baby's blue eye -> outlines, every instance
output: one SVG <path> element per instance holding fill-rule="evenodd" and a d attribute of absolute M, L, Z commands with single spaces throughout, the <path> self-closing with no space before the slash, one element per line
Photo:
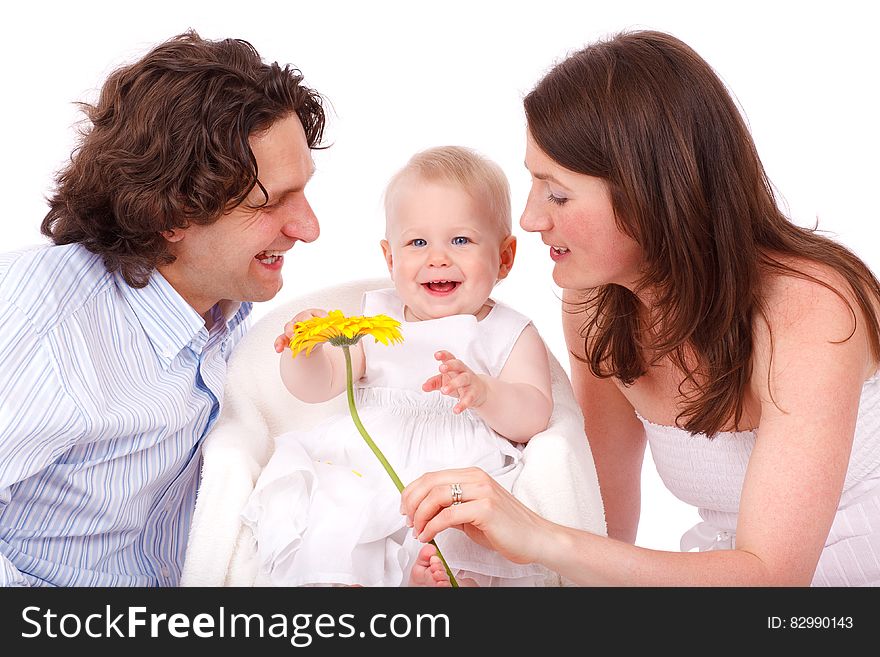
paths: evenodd
<path fill-rule="evenodd" d="M 458 246 L 462 246 L 468 244 L 471 240 L 467 237 L 461 236 L 457 236 L 452 239 L 452 244 Z"/>
<path fill-rule="evenodd" d="M 427 241 L 424 239 L 420 238 L 416 238 L 410 241 L 411 245 L 417 247 L 423 247 L 427 245 Z"/>

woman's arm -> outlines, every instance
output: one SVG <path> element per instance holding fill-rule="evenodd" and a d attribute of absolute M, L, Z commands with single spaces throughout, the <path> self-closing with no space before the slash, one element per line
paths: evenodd
<path fill-rule="evenodd" d="M 817 270 L 810 272 L 847 294 L 852 310 L 836 293 L 814 282 L 790 276 L 777 276 L 767 284 L 766 320 L 755 321 L 752 391 L 761 401 L 761 418 L 755 446 L 749 462 L 741 498 L 736 548 L 755 554 L 772 581 L 785 584 L 809 585 L 837 509 L 850 456 L 863 382 L 876 367 L 870 352 L 865 322 L 842 277 Z"/>
<path fill-rule="evenodd" d="M 304 352 L 299 353 L 295 358 L 290 355 L 289 342 L 293 334 L 293 327 L 297 322 L 326 315 L 325 311 L 318 309 L 308 309 L 297 314 L 291 321 L 286 324 L 284 333 L 276 338 L 275 349 L 281 353 L 280 366 L 280 375 L 285 386 L 292 395 L 306 403 L 319 403 L 334 398 L 346 389 L 346 369 L 343 349 L 319 343 L 308 355 Z M 352 362 L 352 377 L 355 382 L 363 377 L 365 372 L 365 358 L 362 343 L 358 343 L 349 348 Z"/>
<path fill-rule="evenodd" d="M 582 359 L 586 358 L 584 340 L 580 331 L 585 318 L 584 313 L 571 311 L 576 307 L 577 293 L 566 289 L 563 294 L 562 324 L 570 362 L 571 379 L 575 397 L 583 413 L 585 430 L 595 464 L 605 511 L 608 536 L 630 543 L 635 541 L 639 521 L 641 493 L 640 482 L 646 441 L 644 428 L 636 416 L 634 408 L 611 379 L 596 378 Z"/>
<path fill-rule="evenodd" d="M 427 541 L 442 529 L 456 525 L 476 540 L 519 562 L 539 562 L 580 585 L 809 585 L 838 504 L 847 467 L 863 380 L 876 364 L 872 361 L 861 316 L 852 337 L 853 315 L 839 297 L 819 284 L 782 276 L 767 289 L 765 327 L 756 331 L 752 386 L 760 394 L 762 414 L 756 445 L 750 458 L 741 499 L 736 549 L 696 553 L 675 553 L 650 550 L 554 524 L 534 514 L 478 469 L 429 473 L 404 489 L 402 511 L 408 515 L 420 540 Z M 449 484 L 461 483 L 464 503 L 451 506 Z"/>

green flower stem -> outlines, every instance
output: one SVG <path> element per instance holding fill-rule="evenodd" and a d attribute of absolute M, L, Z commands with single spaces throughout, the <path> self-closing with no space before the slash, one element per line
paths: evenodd
<path fill-rule="evenodd" d="M 344 352 L 346 367 L 346 378 L 347 396 L 350 414 L 359 432 L 392 480 L 399 491 L 404 490 L 404 485 L 381 451 L 371 438 L 361 422 L 354 402 L 352 366 L 349 345 L 341 345 Z M 435 541 L 429 541 L 437 549 L 437 555 L 443 564 L 453 588 L 459 586 L 447 563 Z"/>

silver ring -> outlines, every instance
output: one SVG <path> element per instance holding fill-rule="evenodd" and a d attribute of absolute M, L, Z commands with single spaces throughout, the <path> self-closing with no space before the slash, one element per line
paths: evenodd
<path fill-rule="evenodd" d="M 462 492 L 461 485 L 458 483 L 451 484 L 452 501 L 452 505 L 457 505 L 461 504 L 462 500 Z"/>

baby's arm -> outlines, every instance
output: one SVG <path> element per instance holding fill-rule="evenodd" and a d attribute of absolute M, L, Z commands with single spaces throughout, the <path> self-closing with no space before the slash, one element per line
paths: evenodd
<path fill-rule="evenodd" d="M 327 312 L 317 309 L 308 309 L 299 313 L 285 325 L 285 332 L 275 340 L 276 353 L 281 351 L 280 372 L 283 383 L 289 392 L 302 401 L 308 403 L 317 403 L 326 401 L 338 395 L 346 389 L 346 370 L 343 348 L 321 343 L 314 347 L 308 356 L 305 351 L 299 353 L 295 358 L 290 356 L 289 341 L 293 334 L 293 327 L 297 322 L 307 320 L 313 317 L 325 316 Z M 359 380 L 365 374 L 365 359 L 362 344 L 360 342 L 350 348 L 353 381 Z"/>
<path fill-rule="evenodd" d="M 435 357 L 441 361 L 440 374 L 430 378 L 422 385 L 426 392 L 436 390 L 459 399 L 452 412 L 459 413 L 470 407 L 496 432 L 514 442 L 526 443 L 533 436 L 547 428 L 553 407 L 549 363 L 545 346 L 534 326 L 529 324 L 519 338 L 498 378 L 475 373 L 465 364 L 446 351 L 436 352 Z"/>

